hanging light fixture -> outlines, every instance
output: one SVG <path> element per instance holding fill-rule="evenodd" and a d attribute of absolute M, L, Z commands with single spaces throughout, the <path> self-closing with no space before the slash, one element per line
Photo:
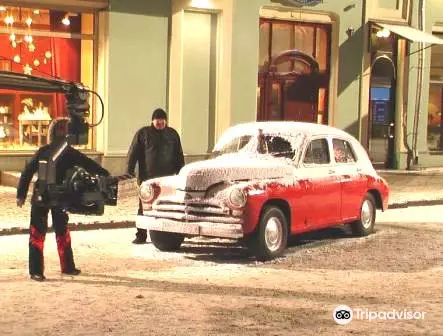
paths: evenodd
<path fill-rule="evenodd" d="M 45 57 L 46 59 L 50 59 L 52 56 L 52 54 L 49 50 L 45 52 Z"/>
<path fill-rule="evenodd" d="M 4 20 L 5 24 L 8 25 L 12 25 L 14 23 L 14 19 L 12 15 L 7 15 Z"/>
<path fill-rule="evenodd" d="M 30 17 L 27 17 L 27 19 L 25 21 L 28 26 L 29 27 L 30 27 L 33 21 L 34 20 Z"/>
<path fill-rule="evenodd" d="M 18 55 L 15 55 L 13 59 L 15 61 L 13 62 L 20 63 L 21 59 L 22 58 Z"/>
<path fill-rule="evenodd" d="M 28 49 L 30 52 L 34 52 L 36 48 L 34 44 L 32 43 L 30 43 L 28 47 Z"/>
<path fill-rule="evenodd" d="M 68 14 L 66 14 L 62 20 L 61 22 L 65 25 L 68 26 L 70 25 L 70 20 Z"/>
<path fill-rule="evenodd" d="M 11 42 L 16 40 L 16 35 L 13 33 L 12 32 L 9 36 L 9 39 Z"/>
<path fill-rule="evenodd" d="M 384 28 L 382 29 L 378 31 L 377 30 L 376 36 L 380 38 L 388 38 L 390 35 L 390 31 L 388 29 Z"/>
<path fill-rule="evenodd" d="M 24 41 L 28 43 L 32 43 L 33 42 L 33 38 L 32 35 L 28 35 L 30 34 L 24 36 Z"/>

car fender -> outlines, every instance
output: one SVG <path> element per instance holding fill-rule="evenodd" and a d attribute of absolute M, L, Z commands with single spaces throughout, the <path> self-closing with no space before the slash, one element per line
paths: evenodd
<path fill-rule="evenodd" d="M 288 205 L 289 211 L 288 225 L 291 227 L 291 232 L 293 232 L 295 227 L 302 224 L 304 221 L 304 215 L 305 211 L 304 202 L 302 195 L 303 191 L 301 184 L 296 180 L 291 178 L 282 180 L 262 181 L 258 183 L 250 183 L 244 190 L 247 192 L 248 200 L 244 210 L 244 232 L 246 235 L 254 232 L 259 222 L 262 211 L 265 205 L 271 202 L 284 202 Z M 297 208 L 296 213 L 291 210 Z"/>

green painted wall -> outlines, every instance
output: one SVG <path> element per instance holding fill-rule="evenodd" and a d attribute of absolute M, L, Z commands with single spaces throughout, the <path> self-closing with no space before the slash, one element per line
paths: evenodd
<path fill-rule="evenodd" d="M 109 113 L 107 121 L 107 153 L 127 151 L 129 145 L 133 135 L 140 127 L 150 123 L 152 111 L 157 107 L 167 108 L 167 96 L 168 42 L 168 28 L 171 5 L 169 0 L 151 0 L 147 1 L 131 0 L 111 0 L 109 20 L 109 52 L 108 61 L 109 71 L 107 79 L 108 85 L 108 101 Z"/>
<path fill-rule="evenodd" d="M 378 0 L 379 6 L 379 7 L 389 9 L 397 9 L 398 7 L 398 1 L 400 0 Z M 375 0 L 371 0 L 373 1 Z"/>
<path fill-rule="evenodd" d="M 344 129 L 358 137 L 358 130 L 360 81 L 360 75 L 362 71 L 362 56 L 364 37 L 361 27 L 362 15 L 362 1 L 353 1 L 353 5 L 337 1 L 328 1 L 312 7 L 306 7 L 301 9 L 330 13 L 337 21 L 339 48 L 339 70 L 337 110 L 333 122 L 334 126 Z M 271 0 L 236 0 L 234 4 L 233 27 L 233 53 L 231 77 L 232 78 L 231 125 L 237 123 L 256 119 L 256 95 L 258 64 L 259 36 L 259 10 L 263 5 L 280 7 L 281 4 Z M 346 30 L 350 27 L 354 29 L 354 33 L 349 39 Z"/>
<path fill-rule="evenodd" d="M 235 0 L 233 4 L 233 10 L 232 29 L 233 33 L 232 40 L 231 90 L 231 98 L 230 125 L 256 120 L 256 93 L 258 70 L 259 40 L 259 11 L 261 6 L 268 3 L 268 1 L 258 0 L 243 1 L 241 0 Z"/>
<path fill-rule="evenodd" d="M 216 66 L 215 62 L 211 62 L 211 48 L 215 41 L 212 41 L 212 14 L 208 13 L 192 12 L 185 12 L 183 24 L 183 85 L 182 89 L 183 93 L 181 124 L 181 133 L 183 148 L 185 153 L 196 154 L 206 153 L 209 148 L 209 127 L 210 117 L 214 112 L 210 109 L 211 95 L 210 85 L 211 81 L 211 68 Z"/>

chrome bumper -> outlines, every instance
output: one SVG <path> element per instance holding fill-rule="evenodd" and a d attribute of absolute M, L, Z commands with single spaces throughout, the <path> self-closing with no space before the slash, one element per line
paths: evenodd
<path fill-rule="evenodd" d="M 244 236 L 243 232 L 243 228 L 241 224 L 230 224 L 206 222 L 184 222 L 170 219 L 153 217 L 149 216 L 139 215 L 136 218 L 136 227 L 142 229 L 160 231 L 180 233 L 188 235 L 203 236 L 210 236 L 224 238 L 241 238 Z"/>

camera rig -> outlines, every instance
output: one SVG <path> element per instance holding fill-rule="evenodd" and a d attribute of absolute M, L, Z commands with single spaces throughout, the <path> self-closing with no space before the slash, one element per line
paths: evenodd
<path fill-rule="evenodd" d="M 71 145 L 88 144 L 88 135 L 90 127 L 97 126 L 103 120 L 104 105 L 100 95 L 88 89 L 81 84 L 58 79 L 47 78 L 6 71 L 0 71 L 0 89 L 19 90 L 52 93 L 61 93 L 65 95 L 67 112 L 69 120 L 68 125 L 68 134 L 64 140 L 52 150 L 49 159 L 39 161 L 38 182 L 35 187 L 33 200 L 42 205 L 50 207 L 58 206 L 66 208 L 69 212 L 90 215 L 103 215 L 105 205 L 117 205 L 119 183 L 133 178 L 125 175 L 119 177 L 91 175 L 82 167 L 74 166 L 69 170 L 61 183 L 56 180 L 57 164 L 63 155 L 64 151 Z M 96 94 L 102 106 L 102 115 L 100 121 L 95 125 L 90 125 L 87 121 L 90 107 L 89 103 L 90 93 Z"/>

